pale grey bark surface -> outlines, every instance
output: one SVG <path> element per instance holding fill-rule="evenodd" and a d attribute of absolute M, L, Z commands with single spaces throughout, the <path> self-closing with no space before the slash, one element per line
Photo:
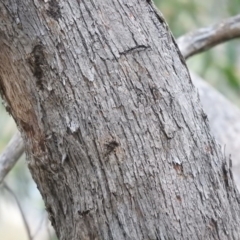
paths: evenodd
<path fill-rule="evenodd" d="M 203 108 L 206 113 L 208 118 L 211 131 L 213 136 L 216 137 L 217 142 L 221 145 L 222 151 L 227 157 L 231 157 L 232 163 L 232 170 L 234 179 L 239 191 L 240 189 L 240 157 L 239 153 L 240 145 L 240 137 L 239 139 L 240 131 L 240 109 L 232 103 L 225 98 L 222 94 L 212 87 L 204 80 L 200 78 L 196 73 L 190 72 L 194 85 L 197 87 Z M 0 183 L 2 181 L 22 154 L 24 150 L 23 141 L 19 133 L 16 133 L 13 137 L 0 156 Z"/>
<path fill-rule="evenodd" d="M 207 121 L 185 65 L 167 28 L 148 1 L 118 1 L 114 0 L 84 1 L 42 1 L 38 0 L 30 1 L 0 0 L 0 85 L 1 93 L 23 136 L 25 141 L 29 167 L 45 202 L 51 221 L 56 230 L 59 239 L 223 239 L 239 239 L 239 196 L 234 185 L 228 162 L 222 155 L 210 133 Z"/>

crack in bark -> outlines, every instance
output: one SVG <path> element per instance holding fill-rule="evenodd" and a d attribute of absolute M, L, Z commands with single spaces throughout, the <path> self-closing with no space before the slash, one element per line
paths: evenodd
<path fill-rule="evenodd" d="M 48 10 L 47 11 L 47 15 L 57 21 L 61 16 L 61 13 L 59 3 L 55 0 L 50 0 L 48 4 L 49 4 Z"/>
<path fill-rule="evenodd" d="M 121 55 L 125 55 L 137 52 L 143 51 L 150 48 L 150 46 L 140 45 L 133 47 L 129 49 L 119 53 Z"/>
<path fill-rule="evenodd" d="M 119 143 L 118 143 L 114 140 L 110 142 L 105 144 L 106 150 L 104 156 L 105 157 L 111 154 L 119 145 Z"/>
<path fill-rule="evenodd" d="M 46 59 L 44 53 L 44 46 L 41 44 L 37 44 L 33 49 L 31 55 L 28 59 L 28 62 L 30 66 L 31 71 L 32 69 L 33 74 L 37 79 L 36 84 L 41 88 L 43 87 L 42 80 L 44 74 L 43 67 L 45 64 L 46 66 Z"/>

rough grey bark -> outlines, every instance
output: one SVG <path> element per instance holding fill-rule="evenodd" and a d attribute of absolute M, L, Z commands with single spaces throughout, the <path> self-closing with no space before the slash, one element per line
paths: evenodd
<path fill-rule="evenodd" d="M 190 79 L 188 71 L 166 26 L 149 1 L 119 1 L 115 0 L 83 1 L 0 0 L 0 80 L 1 92 L 20 130 L 25 141 L 29 167 L 45 202 L 48 213 L 59 239 L 222 239 L 239 239 L 239 196 L 234 185 L 228 163 L 221 153 L 210 133 L 206 118 L 199 103 L 199 99 Z"/>

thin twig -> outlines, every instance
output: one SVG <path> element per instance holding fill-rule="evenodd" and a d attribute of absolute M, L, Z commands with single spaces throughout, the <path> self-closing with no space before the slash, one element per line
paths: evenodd
<path fill-rule="evenodd" d="M 32 238 L 34 239 L 38 234 L 43 226 L 43 225 L 45 221 L 45 219 L 47 215 L 46 211 L 44 210 L 42 214 L 41 219 L 37 228 L 35 231 L 35 233 L 34 233 Z"/>
<path fill-rule="evenodd" d="M 182 36 L 177 39 L 177 43 L 180 49 L 182 54 L 185 58 L 186 59 L 193 55 L 207 50 L 219 44 L 227 41 L 233 39 L 240 37 L 240 14 L 235 16 L 227 19 L 217 24 L 204 28 L 199 29 L 191 33 Z"/>
<path fill-rule="evenodd" d="M 10 189 L 6 183 L 3 183 L 3 185 L 4 189 L 8 191 L 14 198 L 16 202 L 18 207 L 25 226 L 28 237 L 29 240 L 33 240 L 33 237 L 32 239 L 30 229 L 25 216 L 23 210 L 19 201 L 17 197 L 14 192 Z"/>
<path fill-rule="evenodd" d="M 13 167 L 18 160 L 20 158 L 24 151 L 24 146 L 23 141 L 21 137 L 19 132 L 17 132 L 12 138 L 0 156 L 0 185 L 8 173 Z"/>
<path fill-rule="evenodd" d="M 50 229 L 48 216 L 46 213 L 45 224 L 46 222 L 46 227 L 48 238 L 50 240 L 52 239 L 52 235 L 50 231 Z"/>

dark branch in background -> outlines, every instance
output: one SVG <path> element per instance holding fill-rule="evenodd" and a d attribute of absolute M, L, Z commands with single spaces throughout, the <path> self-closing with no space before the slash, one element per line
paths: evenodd
<path fill-rule="evenodd" d="M 19 132 L 17 132 L 12 138 L 0 156 L 0 184 L 8 173 L 13 167 L 19 158 L 20 158 L 24 151 L 24 147 L 22 138 L 21 137 Z"/>
<path fill-rule="evenodd" d="M 14 198 L 16 202 L 20 212 L 22 218 L 27 232 L 28 238 L 29 240 L 33 240 L 33 237 L 32 239 L 30 229 L 25 216 L 23 210 L 19 201 L 17 197 L 12 190 L 8 187 L 6 183 L 3 183 L 3 185 L 4 189 L 8 191 Z"/>
<path fill-rule="evenodd" d="M 232 39 L 240 37 L 240 14 L 235 16 L 227 19 L 215 25 L 204 28 L 199 29 L 191 33 L 182 36 L 177 39 L 177 43 L 180 49 L 182 54 L 185 58 L 186 59 L 196 54 L 207 50 L 219 44 L 227 41 Z"/>

